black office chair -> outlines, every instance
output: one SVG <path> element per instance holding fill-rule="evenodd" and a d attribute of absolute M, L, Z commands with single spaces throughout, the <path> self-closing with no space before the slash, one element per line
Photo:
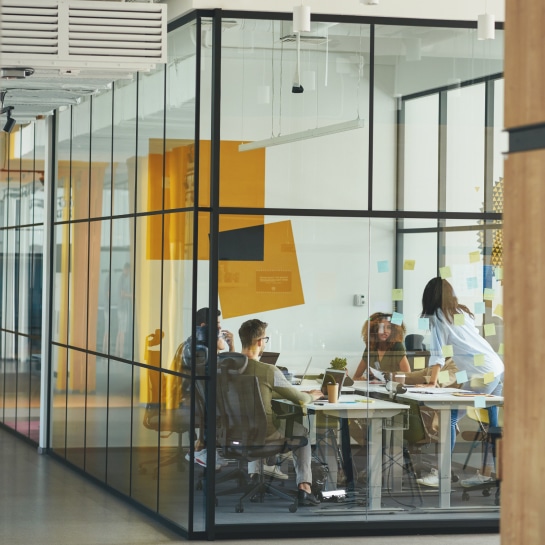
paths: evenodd
<path fill-rule="evenodd" d="M 221 423 L 219 431 L 219 442 L 225 458 L 239 460 L 239 470 L 242 470 L 242 464 L 253 460 L 266 458 L 302 447 L 307 444 L 307 438 L 299 436 L 291 436 L 289 420 L 286 426 L 286 435 L 278 440 L 266 441 L 267 419 L 257 377 L 243 374 L 249 364 L 246 356 L 236 353 L 225 353 L 218 356 L 217 404 Z M 298 507 L 298 498 L 276 488 L 269 481 L 265 480 L 262 471 L 257 480 L 246 487 L 235 508 L 235 512 L 244 512 L 243 502 L 248 498 L 262 501 L 266 493 L 290 501 L 289 512 L 295 512 Z"/>

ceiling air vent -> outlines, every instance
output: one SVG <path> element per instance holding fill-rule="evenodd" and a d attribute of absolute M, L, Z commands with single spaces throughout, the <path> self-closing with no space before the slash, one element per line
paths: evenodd
<path fill-rule="evenodd" d="M 133 71 L 140 70 L 148 71 L 158 63 L 165 63 L 167 59 L 166 21 L 166 6 L 153 3 L 133 3 L 105 1 L 59 0 L 3 0 L 0 9 L 0 57 L 2 66 L 16 66 L 20 65 L 68 70 L 91 68 L 103 70 L 129 68 Z"/>

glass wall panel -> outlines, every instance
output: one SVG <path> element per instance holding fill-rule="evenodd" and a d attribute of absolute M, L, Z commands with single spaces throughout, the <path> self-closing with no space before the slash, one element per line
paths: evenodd
<path fill-rule="evenodd" d="M 67 349 L 56 345 L 51 346 L 52 368 L 52 377 L 53 375 L 51 398 L 52 396 L 52 408 L 51 412 L 52 416 L 50 441 L 52 450 L 63 458 L 66 454 L 67 422 L 67 393 L 66 388 L 61 389 L 56 385 L 60 382 L 58 379 L 61 367 L 60 362 L 67 362 Z M 66 367 L 63 365 L 64 373 L 66 373 Z M 65 375 L 62 382 L 66 381 Z"/>
<path fill-rule="evenodd" d="M 90 179 L 94 174 L 92 170 L 94 166 L 91 162 L 91 138 L 92 100 L 87 100 L 72 108 L 71 143 L 70 152 L 69 191 L 70 199 L 66 198 L 66 203 L 70 208 L 70 218 L 76 220 L 89 218 L 91 206 L 90 196 L 91 192 Z"/>
<path fill-rule="evenodd" d="M 141 212 L 147 212 L 161 210 L 164 205 L 165 157 L 164 127 L 165 105 L 165 68 L 161 66 L 149 73 L 141 73 L 138 77 L 138 103 L 137 182 L 136 211 Z M 157 216 L 157 220 L 160 225 L 160 216 Z"/>
<path fill-rule="evenodd" d="M 64 387 L 66 398 L 66 459 L 81 469 L 85 469 L 85 450 L 86 428 L 87 424 L 86 419 L 86 395 L 85 386 L 86 368 L 85 353 L 69 349 L 66 352 L 67 361 L 71 363 L 70 370 L 74 367 L 72 362 L 77 362 L 78 379 L 83 378 L 84 382 L 81 389 L 75 389 L 71 387 L 73 373 L 68 374 L 68 379 Z M 65 351 L 61 350 L 60 354 Z"/>
<path fill-rule="evenodd" d="M 311 33 L 303 36 L 298 51 L 290 22 L 254 20 L 237 20 L 226 26 L 222 34 L 221 179 L 220 202 L 222 206 L 359 209 L 367 207 L 367 182 L 369 134 L 369 25 L 313 23 Z M 240 142 L 252 142 L 258 149 L 246 149 Z M 205 141 L 208 124 L 204 117 L 202 125 Z M 203 36 L 207 39 L 208 26 L 204 25 Z"/>

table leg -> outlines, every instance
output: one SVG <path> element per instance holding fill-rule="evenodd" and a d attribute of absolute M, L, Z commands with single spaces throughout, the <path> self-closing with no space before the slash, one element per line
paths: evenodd
<path fill-rule="evenodd" d="M 440 496 L 439 504 L 441 508 L 450 508 L 451 484 L 451 432 L 450 428 L 451 420 L 451 410 L 440 410 L 440 424 L 439 435 L 440 439 L 439 446 L 439 474 Z"/>
<path fill-rule="evenodd" d="M 368 450 L 369 462 L 368 497 L 368 506 L 370 510 L 381 510 L 381 504 L 382 470 L 382 420 L 371 418 L 368 421 L 368 433 L 369 437 Z"/>

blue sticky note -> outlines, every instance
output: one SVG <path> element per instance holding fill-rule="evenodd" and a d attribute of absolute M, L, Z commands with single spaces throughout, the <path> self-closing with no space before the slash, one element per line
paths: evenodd
<path fill-rule="evenodd" d="M 421 330 L 429 330 L 429 318 L 419 318 L 418 325 L 418 329 Z"/>
<path fill-rule="evenodd" d="M 476 396 L 474 399 L 474 404 L 475 408 L 486 408 L 486 398 L 483 396 Z"/>
<path fill-rule="evenodd" d="M 403 319 L 403 314 L 397 312 L 393 312 L 391 319 L 391 323 L 397 325 L 402 325 Z"/>
<path fill-rule="evenodd" d="M 477 277 L 471 277 L 467 278 L 467 285 L 468 289 L 474 289 L 478 288 L 478 281 Z"/>
<path fill-rule="evenodd" d="M 462 384 L 468 381 L 468 379 L 467 372 L 464 370 L 456 373 L 456 380 L 458 384 Z"/>
<path fill-rule="evenodd" d="M 389 264 L 387 260 L 383 261 L 378 261 L 377 264 L 378 272 L 380 273 L 384 273 L 389 271 Z"/>
<path fill-rule="evenodd" d="M 484 314 L 485 312 L 485 303 L 483 302 L 476 302 L 474 306 L 474 314 Z"/>

